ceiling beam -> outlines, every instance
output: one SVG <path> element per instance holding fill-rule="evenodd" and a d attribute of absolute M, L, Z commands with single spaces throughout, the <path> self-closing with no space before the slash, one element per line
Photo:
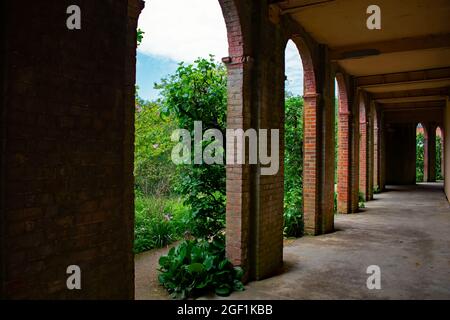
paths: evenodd
<path fill-rule="evenodd" d="M 414 90 L 394 91 L 371 93 L 370 95 L 373 100 L 387 99 L 392 98 L 406 98 L 426 96 L 436 96 L 434 95 L 443 96 L 450 96 L 450 88 L 446 87 L 439 87 L 441 88 L 436 88 L 418 89 Z"/>
<path fill-rule="evenodd" d="M 269 0 L 269 4 L 272 5 L 278 5 L 280 9 L 280 15 L 291 14 L 307 8 L 326 4 L 337 1 L 335 0 L 316 0 L 311 2 L 310 0 L 309 2 L 299 1 L 295 2 L 291 0 Z"/>
<path fill-rule="evenodd" d="M 397 84 L 419 82 L 439 81 L 446 80 L 450 80 L 450 66 L 445 68 L 432 69 L 417 71 L 413 71 L 397 73 L 385 74 L 374 75 L 357 77 L 355 81 L 356 81 L 356 86 L 362 88 L 368 88 L 376 86 L 386 86 Z"/>
<path fill-rule="evenodd" d="M 443 34 L 439 35 L 432 35 L 408 38 L 398 39 L 393 40 L 348 46 L 335 48 L 330 51 L 330 59 L 334 61 L 339 60 L 353 59 L 382 54 L 407 51 L 422 50 L 440 48 L 450 48 L 450 34 Z"/>
<path fill-rule="evenodd" d="M 373 99 L 378 103 L 384 104 L 397 103 L 413 103 L 418 102 L 439 101 L 444 101 L 446 100 L 446 96 L 435 95 L 433 96 L 427 96 L 409 97 L 391 98 L 377 99 Z"/>
<path fill-rule="evenodd" d="M 379 104 L 384 111 L 403 111 L 407 110 L 424 109 L 435 109 L 433 108 L 440 109 L 444 109 L 445 103 L 446 102 L 440 101 L 423 101 L 419 102 L 410 102 L 406 103 L 402 102 L 396 103 L 381 103 Z"/>

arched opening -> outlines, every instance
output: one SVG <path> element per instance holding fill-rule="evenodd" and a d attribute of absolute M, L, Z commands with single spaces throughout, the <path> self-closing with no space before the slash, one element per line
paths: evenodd
<path fill-rule="evenodd" d="M 285 238 L 298 237 L 302 236 L 304 231 L 303 210 L 303 162 L 304 118 L 304 104 L 302 96 L 303 90 L 301 85 L 303 80 L 303 73 L 301 56 L 294 41 L 288 40 L 285 50 L 285 99 L 284 144 L 284 203 L 283 207 L 284 221 L 283 233 Z"/>
<path fill-rule="evenodd" d="M 212 0 L 174 1 L 155 0 L 148 3 L 140 16 L 139 27 L 144 33 L 144 38 L 138 49 L 137 62 L 137 83 L 139 90 L 136 96 L 135 169 L 136 187 L 135 251 L 164 247 L 151 253 L 147 252 L 135 258 L 136 267 L 135 284 L 136 299 L 151 299 L 167 293 L 158 284 L 156 269 L 160 255 L 165 255 L 174 241 L 196 238 L 211 243 L 211 239 L 220 240 L 226 235 L 227 256 L 234 265 L 244 265 L 248 240 L 248 234 L 239 228 L 247 212 L 247 198 L 240 187 L 248 179 L 242 171 L 239 175 L 234 170 L 230 176 L 226 171 L 237 168 L 225 168 L 225 161 L 211 165 L 205 163 L 205 159 L 196 160 L 198 155 L 194 148 L 187 159 L 190 166 L 177 166 L 172 163 L 174 146 L 179 140 L 172 140 L 174 129 L 185 129 L 192 133 L 197 129 L 202 137 L 200 157 L 204 156 L 205 144 L 205 130 L 215 129 L 224 134 L 227 122 L 238 128 L 246 127 L 242 122 L 244 109 L 242 100 L 233 98 L 242 96 L 244 72 L 243 41 L 239 17 L 234 0 Z M 231 193 L 233 200 L 231 207 L 226 199 Z M 225 260 L 225 249 L 217 253 Z M 146 187 L 163 186 L 156 191 Z M 196 121 L 201 122 L 201 128 L 196 127 Z M 169 176 L 171 180 L 158 183 Z M 234 110 L 233 115 L 229 116 L 228 110 Z M 171 291 L 177 295 L 186 293 Z M 216 141 L 215 137 L 208 142 Z"/>
<path fill-rule="evenodd" d="M 436 129 L 436 181 L 440 181 L 444 180 L 443 161 L 444 150 L 443 145 L 443 133 L 439 125 Z"/>
<path fill-rule="evenodd" d="M 316 211 L 318 199 L 318 190 L 317 177 L 318 173 L 317 154 L 317 148 L 318 144 L 317 137 L 317 127 L 316 120 L 318 117 L 316 81 L 313 62 L 309 48 L 305 41 L 300 36 L 296 36 L 291 38 L 295 44 L 300 54 L 303 68 L 303 116 L 304 120 L 303 129 L 304 136 L 303 137 L 304 144 L 303 151 L 303 167 L 306 168 L 303 172 L 303 204 L 302 202 L 303 212 L 304 232 L 308 234 L 316 234 L 321 233 L 321 228 L 332 229 L 329 225 L 319 225 L 319 221 L 316 219 L 318 214 Z"/>
<path fill-rule="evenodd" d="M 426 134 L 426 130 L 425 126 L 421 123 L 418 123 L 417 127 L 416 128 L 416 182 L 419 183 L 424 182 L 425 159 L 425 146 Z"/>

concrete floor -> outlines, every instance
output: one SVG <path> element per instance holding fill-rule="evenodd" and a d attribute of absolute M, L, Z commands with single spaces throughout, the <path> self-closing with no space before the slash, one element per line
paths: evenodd
<path fill-rule="evenodd" d="M 288 241 L 284 249 L 284 269 L 282 273 L 268 279 L 247 284 L 245 291 L 232 294 L 229 299 L 450 299 L 450 206 L 444 195 L 442 184 L 435 183 L 406 187 L 390 187 L 388 191 L 375 196 L 376 200 L 368 202 L 361 213 L 348 215 L 337 215 L 335 219 L 336 232 L 318 237 L 305 237 L 292 241 Z M 155 285 L 156 281 L 151 281 L 148 261 L 154 261 L 154 253 L 137 257 L 136 274 L 136 299 L 163 299 L 167 297 L 160 289 L 150 289 L 149 284 Z M 366 271 L 369 265 L 378 265 L 381 269 L 381 290 L 367 290 L 366 282 L 369 275 Z M 215 299 L 219 297 L 205 297 Z"/>
<path fill-rule="evenodd" d="M 337 215 L 335 221 L 336 232 L 318 237 L 305 237 L 294 241 L 284 248 L 285 273 L 262 281 L 249 283 L 246 287 L 246 291 L 232 294 L 228 299 L 450 299 L 450 207 L 445 197 L 442 184 L 421 184 L 416 187 L 390 187 L 389 191 L 375 196 L 376 200 L 367 203 L 363 212 L 350 215 Z M 369 265 L 378 265 L 381 269 L 381 290 L 367 290 L 366 282 L 369 275 L 366 271 Z"/>

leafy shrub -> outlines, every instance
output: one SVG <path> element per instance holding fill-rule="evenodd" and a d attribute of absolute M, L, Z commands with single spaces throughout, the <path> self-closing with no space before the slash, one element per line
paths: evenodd
<path fill-rule="evenodd" d="M 303 183 L 302 179 L 303 169 L 303 99 L 298 96 L 288 96 L 285 102 L 285 141 L 284 176 L 284 235 L 287 237 L 300 237 L 303 233 L 303 218 L 302 214 L 303 194 Z"/>
<path fill-rule="evenodd" d="M 359 192 L 358 197 L 358 208 L 365 208 L 365 196 L 363 192 Z"/>
<path fill-rule="evenodd" d="M 335 190 L 334 195 L 334 213 L 336 214 L 338 210 L 338 194 Z"/>
<path fill-rule="evenodd" d="M 442 139 L 440 136 L 436 136 L 436 180 L 443 180 L 444 178 L 442 175 L 442 170 L 441 168 L 443 164 L 442 161 Z"/>
<path fill-rule="evenodd" d="M 195 240 L 186 240 L 181 243 L 175 248 L 171 248 L 167 255 L 160 257 L 159 262 L 160 268 L 159 281 L 170 293 L 172 298 L 183 299 L 198 296 L 212 290 L 218 295 L 223 296 L 227 296 L 233 291 L 242 291 L 244 287 L 241 281 L 243 274 L 243 270 L 239 267 L 233 267 L 230 261 L 225 258 L 224 238 L 222 237 L 209 241 L 201 239 Z"/>
<path fill-rule="evenodd" d="M 135 159 L 134 164 L 135 186 L 137 190 L 145 196 L 166 196 L 172 193 L 172 186 L 176 184 L 177 178 L 175 167 L 171 160 L 171 151 L 175 143 L 171 141 L 171 134 L 175 127 L 173 118 L 169 116 L 163 116 L 158 104 L 145 101 L 136 96 L 135 131 Z"/>
<path fill-rule="evenodd" d="M 217 129 L 224 133 L 226 125 L 227 88 L 226 71 L 223 65 L 214 62 L 212 55 L 209 59 L 198 59 L 193 64 L 185 65 L 181 62 L 175 73 L 157 84 L 155 88 L 160 90 L 162 98 L 161 103 L 163 112 L 174 119 L 179 127 L 193 132 L 195 121 L 201 121 L 203 130 Z M 224 228 L 225 212 L 225 165 L 220 165 L 195 164 L 176 167 L 181 178 L 177 183 L 176 191 L 184 197 L 186 205 L 192 209 L 191 229 L 194 236 L 207 238 L 213 236 Z M 203 141 L 203 149 L 212 142 Z"/>
<path fill-rule="evenodd" d="M 373 189 L 374 194 L 379 194 L 381 191 L 379 186 L 377 184 L 374 188 L 374 191 Z"/>
<path fill-rule="evenodd" d="M 417 134 L 416 139 L 416 182 L 423 182 L 424 178 L 424 134 L 421 132 Z"/>

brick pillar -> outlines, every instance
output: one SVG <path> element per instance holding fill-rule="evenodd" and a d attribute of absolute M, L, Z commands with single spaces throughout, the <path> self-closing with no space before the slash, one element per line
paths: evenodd
<path fill-rule="evenodd" d="M 375 138 L 374 123 L 376 108 L 374 101 L 369 101 L 369 111 L 367 121 L 368 119 L 367 136 L 368 139 L 367 144 L 368 161 L 367 164 L 367 195 L 366 199 L 373 200 L 374 178 L 374 167 L 375 149 L 374 144 Z"/>
<path fill-rule="evenodd" d="M 318 184 L 317 151 L 318 147 L 317 138 L 319 134 L 317 127 L 317 94 L 305 94 L 303 98 L 304 100 L 304 157 L 303 180 L 303 200 L 304 222 L 305 233 L 310 234 L 318 234 L 318 216 L 318 203 Z"/>
<path fill-rule="evenodd" d="M 351 191 L 352 191 L 351 185 L 352 169 L 352 150 L 351 145 L 352 131 L 352 117 L 349 110 L 351 105 L 348 101 L 348 97 L 345 80 L 342 74 L 337 74 L 336 79 L 338 83 L 339 93 L 338 100 L 339 104 L 338 123 L 338 163 L 337 167 L 338 175 L 337 189 L 338 197 L 338 207 L 337 209 L 339 213 L 345 214 L 353 212 L 351 205 L 352 197 Z"/>
<path fill-rule="evenodd" d="M 332 231 L 334 227 L 334 199 L 334 160 L 335 156 L 334 123 L 335 114 L 334 99 L 334 78 L 331 73 L 330 66 L 326 59 L 325 49 L 321 48 L 320 62 L 316 77 L 323 82 L 318 83 L 317 90 L 321 94 L 315 94 L 311 92 L 305 91 L 304 100 L 304 176 L 303 181 L 304 215 L 305 232 L 308 234 L 317 235 L 327 233 Z"/>
<path fill-rule="evenodd" d="M 380 189 L 380 139 L 379 120 L 378 109 L 375 109 L 374 112 L 374 164 L 373 168 L 374 172 L 373 174 L 374 176 L 374 180 L 373 184 L 374 188 L 376 188 Z"/>
<path fill-rule="evenodd" d="M 436 126 L 433 124 L 427 124 L 425 132 L 426 132 L 424 139 L 424 182 L 436 182 Z"/>
<path fill-rule="evenodd" d="M 351 124 L 351 140 L 350 138 L 351 147 L 351 209 L 352 212 L 358 212 L 359 192 L 359 154 L 360 134 L 359 130 L 360 114 L 360 108 L 358 96 L 357 91 L 352 87 L 349 91 L 349 105 L 351 108 L 352 115 Z"/>
<path fill-rule="evenodd" d="M 385 189 L 385 180 L 386 182 L 385 175 L 386 168 L 385 159 L 385 128 L 384 113 L 383 113 L 380 108 L 379 117 L 379 175 L 380 187 L 380 191 L 384 191 Z"/>
<path fill-rule="evenodd" d="M 367 100 L 365 94 L 361 94 L 360 109 L 360 125 L 359 130 L 360 134 L 359 157 L 359 191 L 363 193 L 366 201 L 373 199 L 373 160 L 374 156 L 373 141 L 374 134 L 373 129 L 373 114 L 374 106 L 373 102 Z"/>
<path fill-rule="evenodd" d="M 361 94 L 360 108 L 359 121 L 359 133 L 360 137 L 359 150 L 359 191 L 363 193 L 366 200 L 368 199 L 368 181 L 367 183 L 368 175 L 368 127 L 367 110 L 364 99 Z"/>
<path fill-rule="evenodd" d="M 226 209 L 226 250 L 227 256 L 233 264 L 241 266 L 247 271 L 249 267 L 249 248 L 250 206 L 250 164 L 235 165 L 227 165 L 226 172 L 226 194 L 227 198 Z M 244 63 L 241 58 L 233 58 L 227 65 L 228 75 L 228 92 L 227 129 L 241 129 L 246 130 L 251 127 L 250 120 L 249 97 L 246 89 L 250 87 L 249 71 L 251 67 L 248 63 Z"/>

